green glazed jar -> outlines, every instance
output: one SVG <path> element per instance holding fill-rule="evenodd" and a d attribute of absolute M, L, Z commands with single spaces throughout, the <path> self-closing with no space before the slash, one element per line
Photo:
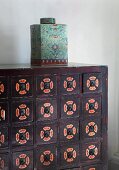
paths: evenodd
<path fill-rule="evenodd" d="M 68 49 L 67 30 L 67 26 L 64 24 L 56 24 L 54 18 L 41 18 L 40 21 L 41 24 L 37 24 L 33 25 L 30 26 L 31 34 L 31 64 L 34 65 L 50 65 L 48 64 L 57 65 L 67 65 L 68 61 Z"/>

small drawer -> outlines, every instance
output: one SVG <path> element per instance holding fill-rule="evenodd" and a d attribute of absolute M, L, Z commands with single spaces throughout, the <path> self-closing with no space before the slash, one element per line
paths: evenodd
<path fill-rule="evenodd" d="M 55 98 L 51 98 L 49 99 L 36 99 L 36 117 L 37 121 L 46 120 L 52 120 L 57 118 L 57 102 Z"/>
<path fill-rule="evenodd" d="M 49 143 L 53 143 L 57 142 L 57 138 L 58 128 L 56 123 L 43 123 L 39 122 L 41 123 L 37 124 L 36 131 L 36 141 L 38 145 L 41 144 Z"/>
<path fill-rule="evenodd" d="M 36 94 L 37 96 L 42 95 L 55 95 L 57 92 L 57 87 L 56 89 L 57 85 L 57 80 L 55 75 L 50 76 L 52 75 L 44 75 L 42 76 L 37 76 L 36 79 Z"/>
<path fill-rule="evenodd" d="M 81 160 L 84 161 L 91 161 L 92 162 L 94 160 L 100 160 L 101 154 L 100 156 L 101 144 L 100 142 L 94 142 L 84 143 L 84 141 L 81 148 L 82 148 Z"/>
<path fill-rule="evenodd" d="M 87 116 L 97 116 L 101 115 L 101 97 L 99 96 L 92 96 L 88 97 L 84 97 L 83 100 L 83 109 L 82 107 L 83 110 L 82 111 L 84 115 L 84 117 Z"/>
<path fill-rule="evenodd" d="M 102 90 L 102 74 L 100 73 L 90 73 L 88 74 L 89 73 L 83 75 L 83 91 L 84 93 L 91 92 L 91 93 L 94 92 L 94 93 L 97 92 L 101 92 Z"/>
<path fill-rule="evenodd" d="M 102 170 L 102 166 L 97 164 L 98 165 L 93 165 L 85 167 L 84 166 L 82 170 Z"/>
<path fill-rule="evenodd" d="M 82 134 L 81 132 L 83 138 L 91 138 L 100 137 L 101 135 L 101 121 L 98 117 L 98 119 L 92 118 L 85 120 L 81 122 L 81 130 Z"/>
<path fill-rule="evenodd" d="M 7 147 L 8 147 L 8 139 L 9 141 L 8 134 L 9 134 L 8 131 L 8 127 L 0 127 L 0 149 Z"/>
<path fill-rule="evenodd" d="M 33 94 L 33 80 L 32 76 L 19 76 L 15 77 L 12 77 L 11 82 L 11 93 L 12 97 L 21 97 L 32 96 Z"/>
<path fill-rule="evenodd" d="M 8 106 L 8 102 L 0 102 L 0 124 L 6 123 L 4 124 L 8 123 L 9 117 Z"/>
<path fill-rule="evenodd" d="M 20 152 L 14 152 L 13 155 L 13 165 L 12 169 L 15 170 L 22 170 L 20 169 L 29 170 L 33 170 L 33 151 L 22 151 Z"/>
<path fill-rule="evenodd" d="M 54 168 L 54 170 L 57 166 L 57 149 L 55 145 L 45 145 L 45 147 L 43 146 L 38 147 L 36 150 L 36 164 L 37 170 L 48 170 L 46 169 L 50 170 Z"/>
<path fill-rule="evenodd" d="M 24 126 L 16 127 L 12 127 L 12 146 L 18 146 L 29 145 L 33 145 L 33 126 L 32 125 L 30 126 Z"/>
<path fill-rule="evenodd" d="M 11 105 L 12 117 L 12 122 L 17 123 L 28 121 L 33 121 L 33 101 L 21 100 L 23 101 L 12 101 Z"/>
<path fill-rule="evenodd" d="M 80 153 L 78 144 L 74 145 L 72 143 L 70 144 L 63 144 L 59 147 L 61 147 L 60 150 L 60 166 L 62 169 L 67 168 L 69 168 L 78 167 L 80 163 L 79 158 L 79 153 Z"/>
<path fill-rule="evenodd" d="M 60 85 L 61 93 L 66 94 L 71 94 L 74 93 L 72 94 L 79 93 L 80 93 L 80 88 L 81 90 L 80 85 L 79 75 L 75 74 L 73 75 L 63 75 L 61 76 L 61 80 Z"/>
<path fill-rule="evenodd" d="M 75 142 L 76 140 L 79 141 L 79 120 L 69 119 L 67 119 L 60 122 L 60 141 L 66 141 L 66 142 L 74 140 Z"/>
<path fill-rule="evenodd" d="M 8 94 L 8 82 L 7 77 L 4 77 L 0 76 L 0 100 L 2 98 L 6 98 Z"/>
<path fill-rule="evenodd" d="M 9 170 L 9 158 L 8 153 L 0 153 L 0 170 Z"/>
<path fill-rule="evenodd" d="M 79 96 L 71 96 L 73 95 L 66 97 L 63 96 L 61 99 L 61 118 L 66 118 L 75 117 L 79 117 L 80 113 L 81 113 L 80 108 L 80 100 Z"/>

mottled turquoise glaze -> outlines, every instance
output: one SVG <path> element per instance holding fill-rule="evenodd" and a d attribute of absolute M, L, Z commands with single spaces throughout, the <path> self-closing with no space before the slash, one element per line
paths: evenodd
<path fill-rule="evenodd" d="M 40 24 L 38 25 L 32 25 L 31 28 L 31 59 L 34 60 L 40 60 L 49 62 L 52 61 L 52 62 L 57 60 L 60 65 L 60 60 L 64 60 L 68 61 L 68 49 L 67 32 L 67 26 L 63 24 Z"/>

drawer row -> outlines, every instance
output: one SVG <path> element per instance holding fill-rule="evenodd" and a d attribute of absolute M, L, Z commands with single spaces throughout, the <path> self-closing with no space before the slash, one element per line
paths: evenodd
<path fill-rule="evenodd" d="M 97 162 L 101 161 L 101 143 L 99 142 L 92 142 L 88 143 L 84 143 L 86 144 L 82 146 L 82 149 L 80 148 L 78 144 L 69 144 L 71 145 L 65 144 L 67 145 L 63 144 L 62 146 L 58 147 L 54 144 L 55 145 L 49 145 L 37 147 L 33 152 L 33 150 L 13 151 L 11 156 L 10 157 L 12 168 L 13 169 L 15 170 L 24 169 L 32 170 L 35 169 L 34 167 L 36 167 L 37 170 L 44 170 L 48 169 L 51 170 L 52 168 L 57 169 L 58 169 L 59 166 L 61 170 L 62 169 L 73 168 L 81 166 L 81 164 L 85 162 L 93 164 L 96 160 Z M 6 167 L 7 169 L 9 162 L 9 154 L 7 153 L 3 153 L 1 154 L 0 155 L 0 165 L 2 170 Z M 87 168 L 88 168 L 88 166 L 84 168 L 84 170 Z M 93 167 L 97 167 L 98 169 L 98 165 Z"/>
<path fill-rule="evenodd" d="M 23 100 L 6 102 L 0 101 L 0 124 L 6 123 L 6 124 L 10 122 L 10 119 L 12 123 L 24 122 L 29 121 L 29 122 L 36 121 L 53 120 L 59 118 L 63 119 L 66 118 L 78 117 L 80 116 L 85 117 L 100 116 L 101 114 L 101 97 L 99 96 L 93 96 L 83 97 L 81 100 L 79 96 L 73 95 L 72 96 L 60 97 L 62 98 L 58 100 L 55 98 L 36 99 L 35 102 L 32 100 Z"/>
<path fill-rule="evenodd" d="M 85 139 L 101 138 L 102 131 L 101 128 L 101 120 L 99 119 L 92 118 L 80 122 L 76 119 L 69 119 L 62 121 L 55 123 L 57 122 L 47 123 L 39 123 L 35 125 L 35 129 L 33 125 L 29 125 L 12 126 L 11 128 L 5 127 L 0 127 L 0 149 L 3 148 L 8 147 L 11 145 L 13 146 L 11 147 L 26 146 L 32 145 L 34 144 L 39 145 L 51 143 L 55 143 L 60 142 L 60 143 L 64 142 L 81 141 Z"/>
<path fill-rule="evenodd" d="M 29 97 L 35 95 L 37 96 L 42 95 L 56 95 L 57 93 L 60 94 L 75 94 L 91 92 L 101 92 L 102 90 L 102 77 L 101 73 L 92 73 L 88 74 L 84 74 L 83 76 L 79 74 L 70 74 L 58 76 L 56 75 L 48 75 L 36 76 L 35 78 L 32 76 L 21 75 L 17 76 L 9 77 L 0 76 L 0 98 L 13 97 Z"/>

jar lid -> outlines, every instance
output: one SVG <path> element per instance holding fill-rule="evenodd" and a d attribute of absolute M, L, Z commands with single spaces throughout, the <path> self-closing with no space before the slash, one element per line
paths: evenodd
<path fill-rule="evenodd" d="M 55 24 L 55 18 L 41 18 L 40 21 L 41 24 Z"/>

